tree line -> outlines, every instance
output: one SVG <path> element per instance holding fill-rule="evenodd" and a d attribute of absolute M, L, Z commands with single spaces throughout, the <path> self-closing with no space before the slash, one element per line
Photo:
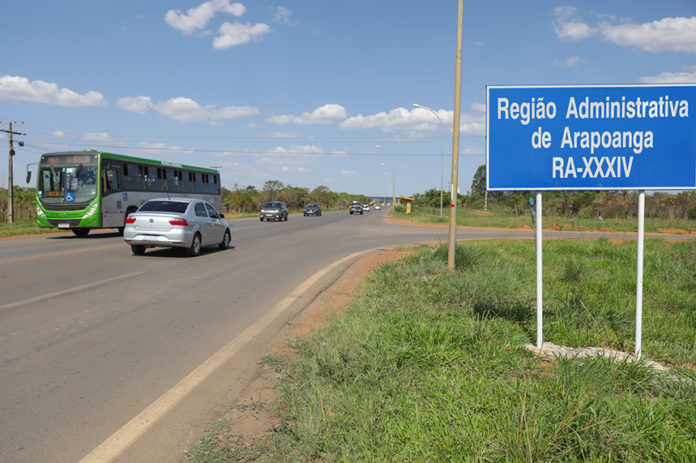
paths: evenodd
<path fill-rule="evenodd" d="M 326 186 L 319 186 L 311 190 L 305 187 L 294 187 L 290 185 L 285 185 L 277 180 L 270 180 L 265 182 L 261 191 L 252 185 L 242 188 L 235 184 L 232 190 L 222 188 L 222 208 L 225 213 L 233 212 L 242 213 L 257 212 L 265 202 L 275 200 L 285 202 L 289 209 L 300 209 L 310 203 L 319 203 L 323 209 L 347 209 L 352 201 L 369 202 L 370 198 L 365 195 L 333 192 Z"/>
<path fill-rule="evenodd" d="M 289 209 L 302 209 L 307 203 L 319 203 L 323 209 L 347 209 L 352 201 L 369 202 L 370 198 L 365 195 L 333 192 L 326 186 L 319 186 L 313 189 L 286 185 L 277 180 L 270 180 L 265 182 L 261 190 L 252 185 L 242 188 L 235 184 L 233 189 L 222 188 L 222 213 L 247 213 L 258 212 L 264 203 L 271 200 L 276 200 L 285 202 Z M 35 195 L 35 188 L 30 188 L 14 186 L 14 221 L 32 221 L 36 218 Z M 7 189 L 0 188 L 0 220 L 7 222 L 9 210 Z"/>
<path fill-rule="evenodd" d="M 550 191 L 543 193 L 544 203 L 544 211 L 550 215 L 586 218 L 611 218 L 624 219 L 637 217 L 638 209 L 638 193 L 629 191 Z M 678 193 L 652 192 L 646 195 L 645 206 L 646 217 L 672 220 L 677 219 L 696 220 L 696 191 L 687 191 Z M 535 193 L 526 191 L 489 191 L 487 197 L 487 208 L 518 214 L 528 214 L 530 209 L 529 199 Z M 458 204 L 483 210 L 486 192 L 486 174 L 485 165 L 480 165 L 473 178 L 469 195 L 458 194 Z M 414 195 L 416 205 L 434 207 L 440 207 L 440 189 L 431 189 L 423 193 Z M 444 192 L 444 205 L 449 206 L 450 192 Z"/>

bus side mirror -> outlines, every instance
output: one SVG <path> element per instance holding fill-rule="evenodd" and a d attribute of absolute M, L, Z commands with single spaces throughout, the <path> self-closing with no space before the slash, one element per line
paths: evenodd
<path fill-rule="evenodd" d="M 31 180 L 31 171 L 27 171 L 26 179 L 26 183 L 29 184 Z"/>

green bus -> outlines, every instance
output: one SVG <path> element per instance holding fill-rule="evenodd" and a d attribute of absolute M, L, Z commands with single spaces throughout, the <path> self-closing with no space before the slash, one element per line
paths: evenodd
<path fill-rule="evenodd" d="M 218 170 L 90 150 L 83 151 L 47 153 L 42 155 L 38 164 L 36 195 L 37 224 L 41 227 L 52 227 L 60 229 L 70 229 L 76 236 L 86 236 L 91 229 L 116 228 L 122 233 L 126 217 L 148 199 L 160 197 L 194 197 L 206 200 L 219 211 L 222 203 L 220 177 Z M 27 184 L 31 180 L 28 173 Z"/>

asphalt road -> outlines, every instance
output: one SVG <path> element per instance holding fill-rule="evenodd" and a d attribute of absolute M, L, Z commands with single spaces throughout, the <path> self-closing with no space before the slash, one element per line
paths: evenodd
<path fill-rule="evenodd" d="M 346 268 L 360 251 L 394 245 L 447 240 L 447 229 L 384 224 L 385 211 L 373 211 L 360 216 L 344 212 L 326 213 L 321 217 L 290 216 L 289 222 L 272 223 L 249 219 L 232 221 L 232 248 L 225 251 L 207 247 L 199 257 L 189 258 L 170 250 L 151 250 L 144 256 L 133 256 L 118 234 L 98 231 L 83 239 L 64 234 L 0 240 L 0 458 L 0 462 L 78 462 L 97 448 L 105 452 L 88 461 L 178 461 L 207 425 L 230 404 L 251 380 L 265 348 L 284 324 Z M 457 238 L 532 238 L 532 232 L 458 229 Z M 288 299 L 303 283 L 309 289 Z M 138 415 L 145 410 L 154 410 L 155 415 Z"/>

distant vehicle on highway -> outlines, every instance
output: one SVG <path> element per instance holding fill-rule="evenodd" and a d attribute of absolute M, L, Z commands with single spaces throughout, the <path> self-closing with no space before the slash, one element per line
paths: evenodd
<path fill-rule="evenodd" d="M 265 221 L 276 220 L 280 221 L 283 220 L 288 221 L 288 211 L 287 207 L 285 203 L 281 201 L 269 201 L 261 208 L 260 213 L 260 221 Z"/>
<path fill-rule="evenodd" d="M 369 204 L 365 203 L 366 204 L 362 204 L 362 207 L 363 211 L 368 212 L 369 212 L 370 208 Z"/>
<path fill-rule="evenodd" d="M 381 210 L 381 208 L 379 204 L 377 204 L 374 206 L 375 210 Z"/>
<path fill-rule="evenodd" d="M 134 255 L 143 255 L 147 247 L 175 247 L 184 248 L 189 256 L 197 256 L 200 252 L 202 246 L 218 245 L 221 250 L 229 249 L 231 237 L 228 223 L 224 220 L 224 215 L 219 213 L 211 204 L 206 201 L 188 198 L 159 198 L 146 201 L 138 210 L 127 217 L 124 232 L 124 241 L 130 245 Z"/>
<path fill-rule="evenodd" d="M 363 206 L 361 202 L 357 201 L 353 201 L 350 205 L 349 207 L 349 211 L 351 215 L 355 213 L 363 214 Z"/>
<path fill-rule="evenodd" d="M 319 204 L 317 203 L 309 203 L 311 204 L 307 204 L 304 208 L 304 216 L 310 216 L 314 215 L 317 216 L 321 216 L 322 214 L 322 210 Z"/>
<path fill-rule="evenodd" d="M 201 199 L 210 203 L 219 210 L 222 203 L 220 176 L 218 170 L 90 150 L 79 151 L 48 153 L 41 155 L 38 165 L 36 189 L 36 222 L 39 227 L 52 227 L 69 230 L 78 236 L 86 236 L 91 229 L 106 228 L 117 228 L 122 234 L 125 224 L 125 218 L 147 200 L 168 195 Z M 27 173 L 27 184 L 31 179 L 31 172 Z"/>

